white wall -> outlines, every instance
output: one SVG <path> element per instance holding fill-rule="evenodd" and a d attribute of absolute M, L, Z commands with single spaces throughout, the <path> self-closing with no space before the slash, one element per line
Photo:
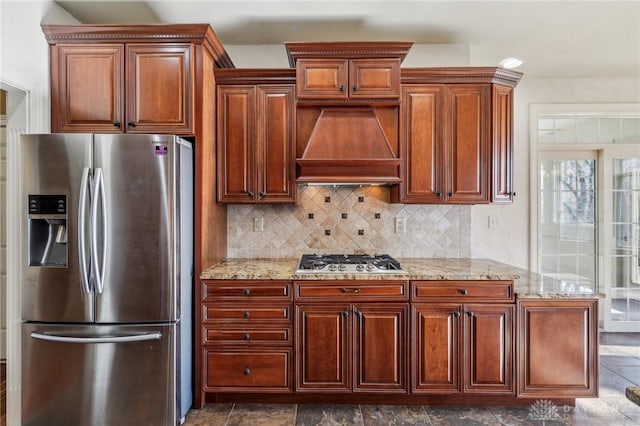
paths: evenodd
<path fill-rule="evenodd" d="M 41 23 L 56 24 L 71 24 L 79 22 L 52 1 L 2 1 L 0 3 L 0 81 L 25 89 L 29 91 L 28 130 L 31 133 L 48 132 L 50 128 L 49 73 L 49 60 L 48 45 L 40 27 Z"/>
<path fill-rule="evenodd" d="M 523 268 L 530 268 L 530 238 L 529 234 L 530 218 L 530 209 L 536 207 L 530 205 L 529 182 L 530 153 L 529 134 L 529 108 L 530 104 L 549 103 L 611 103 L 640 102 L 640 80 L 633 78 L 611 78 L 555 79 L 529 78 L 525 75 L 514 91 L 514 115 L 515 187 L 517 195 L 513 204 L 505 206 L 496 205 L 471 207 L 471 257 L 487 257 Z M 488 228 L 488 216 L 495 216 L 502 219 L 502 228 Z"/>

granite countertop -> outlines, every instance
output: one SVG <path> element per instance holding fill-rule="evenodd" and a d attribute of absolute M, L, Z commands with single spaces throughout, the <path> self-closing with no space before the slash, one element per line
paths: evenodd
<path fill-rule="evenodd" d="M 405 273 L 381 274 L 353 273 L 341 273 L 295 274 L 299 259 L 287 258 L 276 259 L 227 259 L 218 264 L 205 269 L 200 275 L 200 279 L 277 280 L 384 280 L 513 280 L 517 298 L 586 298 L 603 297 L 602 294 L 577 286 L 572 282 L 543 277 L 535 273 L 506 264 L 488 259 L 428 258 L 398 258 Z"/>

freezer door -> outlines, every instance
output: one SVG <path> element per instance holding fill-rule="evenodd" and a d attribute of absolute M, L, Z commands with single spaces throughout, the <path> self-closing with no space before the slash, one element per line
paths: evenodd
<path fill-rule="evenodd" d="M 176 198 L 178 158 L 179 154 L 176 150 L 176 137 L 163 135 L 95 135 L 94 152 L 94 176 L 103 175 L 102 184 L 96 183 L 96 191 L 99 205 L 95 210 L 97 235 L 93 265 L 96 277 L 96 323 L 129 322 L 152 322 L 175 321 L 178 316 L 177 278 L 179 274 L 180 254 L 175 248 L 179 237 Z"/>
<path fill-rule="evenodd" d="M 125 326 L 90 326 L 40 325 L 25 323 L 22 327 L 22 424 L 26 426 L 75 425 L 159 425 L 176 425 L 176 413 L 175 358 L 175 325 Z"/>
<path fill-rule="evenodd" d="M 23 265 L 23 280 L 21 284 L 22 318 L 26 320 L 61 322 L 87 322 L 93 320 L 93 296 L 84 292 L 82 288 L 79 265 L 78 232 L 79 204 L 83 171 L 88 174 L 92 155 L 92 136 L 83 134 L 50 135 L 22 135 L 20 144 L 22 162 L 21 242 Z M 46 218 L 36 219 L 29 217 L 29 195 L 58 195 L 66 197 L 66 232 L 66 238 L 49 239 L 52 249 L 47 252 L 66 255 L 66 264 L 45 261 L 45 265 L 38 264 L 44 257 L 46 241 L 38 240 L 41 236 L 46 240 L 48 223 Z M 61 229 L 50 221 L 53 227 Z"/>

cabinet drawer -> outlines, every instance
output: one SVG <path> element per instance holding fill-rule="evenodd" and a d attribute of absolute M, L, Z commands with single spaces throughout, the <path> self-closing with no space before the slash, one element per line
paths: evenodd
<path fill-rule="evenodd" d="M 316 301 L 320 300 L 345 301 L 404 301 L 408 300 L 408 283 L 405 281 L 374 281 L 335 280 L 331 281 L 295 281 L 295 298 L 300 301 Z"/>
<path fill-rule="evenodd" d="M 291 327 L 260 328 L 256 327 L 229 328 L 225 327 L 203 327 L 203 332 L 202 339 L 204 344 L 243 344 L 247 345 L 252 344 L 273 344 L 291 345 L 292 341 L 291 336 Z"/>
<path fill-rule="evenodd" d="M 206 363 L 206 390 L 221 391 L 272 392 L 290 392 L 291 377 L 290 373 L 291 355 L 291 349 L 284 348 L 275 350 L 261 350 L 257 351 L 243 350 L 206 351 L 205 355 Z"/>
<path fill-rule="evenodd" d="M 236 320 L 244 322 L 263 321 L 290 321 L 291 318 L 290 313 L 291 309 L 290 305 L 272 306 L 257 306 L 217 305 L 215 306 L 203 305 L 203 315 L 204 321 L 228 320 Z"/>
<path fill-rule="evenodd" d="M 209 302 L 231 300 L 238 301 L 243 300 L 258 301 L 262 300 L 277 301 L 291 301 L 291 283 L 288 281 L 254 281 L 234 280 L 232 281 L 205 281 L 203 284 L 203 302 Z"/>
<path fill-rule="evenodd" d="M 460 301 L 488 302 L 501 301 L 514 301 L 513 286 L 513 281 L 491 281 L 465 280 L 463 281 L 412 281 L 412 299 L 416 301 L 435 301 L 456 299 Z"/>

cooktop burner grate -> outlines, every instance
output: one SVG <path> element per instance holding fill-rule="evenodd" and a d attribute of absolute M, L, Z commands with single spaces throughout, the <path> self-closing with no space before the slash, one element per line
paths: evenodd
<path fill-rule="evenodd" d="M 296 273 L 349 273 L 353 272 L 358 273 L 403 273 L 400 263 L 389 255 L 383 254 L 370 255 L 366 254 L 324 254 L 320 255 L 316 254 L 306 254 L 301 257 Z"/>

